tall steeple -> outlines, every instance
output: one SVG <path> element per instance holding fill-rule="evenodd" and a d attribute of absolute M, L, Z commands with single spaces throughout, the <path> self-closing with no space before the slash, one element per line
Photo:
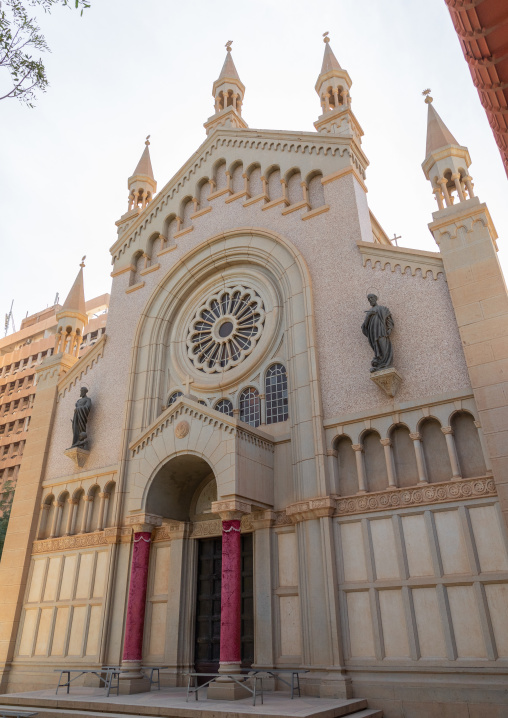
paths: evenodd
<path fill-rule="evenodd" d="M 231 52 L 232 41 L 227 41 L 226 46 L 226 57 L 220 75 L 214 83 L 212 92 L 215 102 L 215 114 L 210 117 L 204 125 L 208 135 L 219 127 L 236 128 L 244 128 L 249 127 L 241 115 L 243 100 L 245 92 L 245 87 L 240 79 L 233 60 Z"/>
<path fill-rule="evenodd" d="M 330 45 L 329 33 L 325 32 L 323 36 L 325 47 L 322 65 L 315 87 L 316 91 L 320 98 L 322 113 L 314 125 L 318 132 L 329 133 L 345 136 L 352 136 L 360 145 L 363 132 L 351 109 L 351 103 L 350 90 L 352 82 L 348 72 L 341 67 Z"/>
<path fill-rule="evenodd" d="M 425 96 L 425 102 L 428 106 L 427 123 L 426 157 L 422 165 L 425 177 L 431 182 L 439 209 L 453 205 L 457 198 L 460 203 L 474 197 L 472 178 L 469 174 L 468 170 L 471 160 L 467 147 L 460 145 L 457 141 L 433 106 L 433 99 L 430 95 L 430 88 L 421 93 Z"/>
<path fill-rule="evenodd" d="M 150 135 L 148 135 L 145 142 L 145 147 L 137 166 L 133 174 L 128 180 L 129 195 L 128 204 L 128 211 L 137 210 L 144 210 L 151 200 L 156 192 L 157 184 L 154 178 L 151 162 L 149 148 L 150 143 L 149 141 Z"/>
<path fill-rule="evenodd" d="M 83 276 L 84 260 L 87 258 L 83 256 L 78 273 L 69 293 L 61 309 L 56 315 L 58 326 L 55 342 L 55 353 L 67 353 L 73 356 L 78 357 L 84 329 L 88 323 L 88 317 L 86 313 Z"/>

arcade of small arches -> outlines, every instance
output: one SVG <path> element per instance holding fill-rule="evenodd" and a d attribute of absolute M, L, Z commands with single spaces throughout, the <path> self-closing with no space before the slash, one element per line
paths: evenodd
<path fill-rule="evenodd" d="M 350 108 L 351 100 L 348 89 L 341 84 L 340 85 L 335 82 L 334 84 L 322 89 L 320 97 L 321 103 L 323 110 L 323 114 L 333 111 L 340 108 Z"/>
<path fill-rule="evenodd" d="M 213 404 L 213 409 L 231 417 L 237 416 L 240 420 L 254 427 L 259 427 L 261 423 L 270 424 L 282 422 L 288 420 L 288 384 L 287 373 L 284 365 L 280 363 L 273 363 L 266 370 L 264 376 L 264 394 L 260 394 L 259 390 L 254 386 L 248 386 L 240 391 L 234 403 L 230 398 L 221 398 Z M 167 407 L 172 406 L 183 394 L 182 390 L 172 391 L 168 399 Z M 208 406 L 207 402 L 202 399 L 197 399 L 201 405 Z"/>
<path fill-rule="evenodd" d="M 74 330 L 71 326 L 67 326 L 64 330 L 62 326 L 59 326 L 56 333 L 55 342 L 55 353 L 66 353 L 79 358 L 80 347 L 83 340 L 83 337 L 79 327 Z"/>
<path fill-rule="evenodd" d="M 433 179 L 433 191 L 440 210 L 453 205 L 456 199 L 461 202 L 475 197 L 474 190 L 474 186 L 471 177 L 465 169 L 459 168 L 455 173 L 450 169 L 445 170 L 442 177 L 435 176 Z"/>
<path fill-rule="evenodd" d="M 443 426 L 437 418 L 431 416 L 421 419 L 414 432 L 405 424 L 399 423 L 392 426 L 384 439 L 375 428 L 363 431 L 358 438 L 358 443 L 354 443 L 350 436 L 343 434 L 335 438 L 332 449 L 329 453 L 336 482 L 337 495 L 343 496 L 436 483 L 467 478 L 483 477 L 488 474 L 481 442 L 479 422 L 468 411 L 460 410 L 450 416 L 448 426 Z"/>
<path fill-rule="evenodd" d="M 271 165 L 263 170 L 260 163 L 251 163 L 245 171 L 243 162 L 238 160 L 227 166 L 226 161 L 222 159 L 216 162 L 213 168 L 212 177 L 202 177 L 196 182 L 194 196 L 187 195 L 180 202 L 178 211 L 168 215 L 164 221 L 162 233 L 156 231 L 148 238 L 145 248 L 137 250 L 132 256 L 129 285 L 133 286 L 142 282 L 143 272 L 156 265 L 156 255 L 174 246 L 175 240 L 194 229 L 193 221 L 213 209 L 209 201 L 223 195 L 227 195 L 226 203 L 241 199 L 245 207 L 260 201 L 264 202 L 263 209 L 281 205 L 283 215 L 305 208 L 310 213 L 325 207 L 324 189 L 321 181 L 323 176 L 321 170 L 312 170 L 303 179 L 300 168 L 293 167 L 282 175 L 280 165 Z"/>
<path fill-rule="evenodd" d="M 215 113 L 219 112 L 228 107 L 232 107 L 238 111 L 241 115 L 242 99 L 242 94 L 231 89 L 228 90 L 224 91 L 221 90 L 217 95 L 215 99 Z"/>
<path fill-rule="evenodd" d="M 43 499 L 37 536 L 38 540 L 101 531 L 114 525 L 114 512 L 115 482 L 109 481 L 102 487 L 95 484 L 87 490 L 82 487 L 78 488 L 72 493 L 66 489 L 56 496 L 52 489 Z"/>

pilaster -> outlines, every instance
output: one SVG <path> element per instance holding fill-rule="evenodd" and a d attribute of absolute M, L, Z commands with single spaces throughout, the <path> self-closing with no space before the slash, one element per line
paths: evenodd
<path fill-rule="evenodd" d="M 59 353 L 44 359 L 36 371 L 37 388 L 31 418 L 30 431 L 27 436 L 23 457 L 18 477 L 0 568 L 0 584 L 3 588 L 0 592 L 0 692 L 6 692 L 8 688 L 8 670 L 13 657 L 32 551 L 31 547 L 36 536 L 42 492 L 41 488 L 48 454 L 50 436 L 54 418 L 59 380 L 79 360 L 74 356 Z"/>

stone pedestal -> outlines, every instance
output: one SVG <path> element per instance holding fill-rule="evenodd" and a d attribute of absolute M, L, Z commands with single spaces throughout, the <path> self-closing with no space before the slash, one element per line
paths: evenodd
<path fill-rule="evenodd" d="M 87 459 L 90 454 L 90 451 L 79 447 L 75 447 L 64 450 L 64 455 L 71 459 L 72 459 L 79 468 L 83 467 Z"/>
<path fill-rule="evenodd" d="M 252 695 L 247 689 L 234 681 L 233 681 L 225 677 L 223 679 L 219 678 L 208 686 L 207 691 L 207 699 L 225 701 L 230 700 L 232 701 L 246 698 Z"/>
<path fill-rule="evenodd" d="M 401 383 L 402 379 L 394 367 L 388 367 L 371 373 L 370 378 L 375 383 L 390 397 L 394 397 Z"/>

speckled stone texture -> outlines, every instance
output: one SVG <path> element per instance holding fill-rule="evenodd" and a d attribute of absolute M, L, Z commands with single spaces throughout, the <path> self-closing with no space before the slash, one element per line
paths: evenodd
<path fill-rule="evenodd" d="M 301 252 L 307 263 L 311 276 L 324 420 L 357 411 L 372 412 L 392 407 L 394 402 L 369 380 L 371 349 L 360 328 L 367 305 L 366 294 L 375 290 L 380 303 L 390 307 L 395 323 L 393 334 L 395 365 L 403 380 L 395 401 L 415 401 L 457 390 L 470 391 L 470 385 L 447 285 L 443 275 L 436 279 L 364 266 L 355 241 L 372 241 L 366 195 L 350 173 L 324 186 L 325 200 L 331 210 L 303 223 L 300 210 L 282 217 L 280 205 L 262 212 L 262 201 L 244 208 L 242 199 L 226 204 L 224 195 L 212 201 L 213 211 L 195 220 L 193 231 L 180 238 L 175 249 L 159 257 L 160 269 L 144 276 L 145 286 L 130 294 L 124 293 L 129 283 L 129 272 L 116 276 L 113 281 L 104 355 L 85 377 L 93 403 L 93 413 L 89 422 L 91 454 L 85 467 L 86 471 L 116 463 L 120 455 L 134 337 L 148 300 L 174 264 L 209 237 L 226 230 L 241 227 L 262 228 L 280 233 Z M 69 425 L 78 391 L 77 385 L 58 404 L 46 478 L 50 479 L 70 474 L 76 471 L 63 453 L 68 444 Z M 158 228 L 155 221 L 147 229 L 148 234 Z M 162 229 L 164 218 L 156 220 Z"/>

